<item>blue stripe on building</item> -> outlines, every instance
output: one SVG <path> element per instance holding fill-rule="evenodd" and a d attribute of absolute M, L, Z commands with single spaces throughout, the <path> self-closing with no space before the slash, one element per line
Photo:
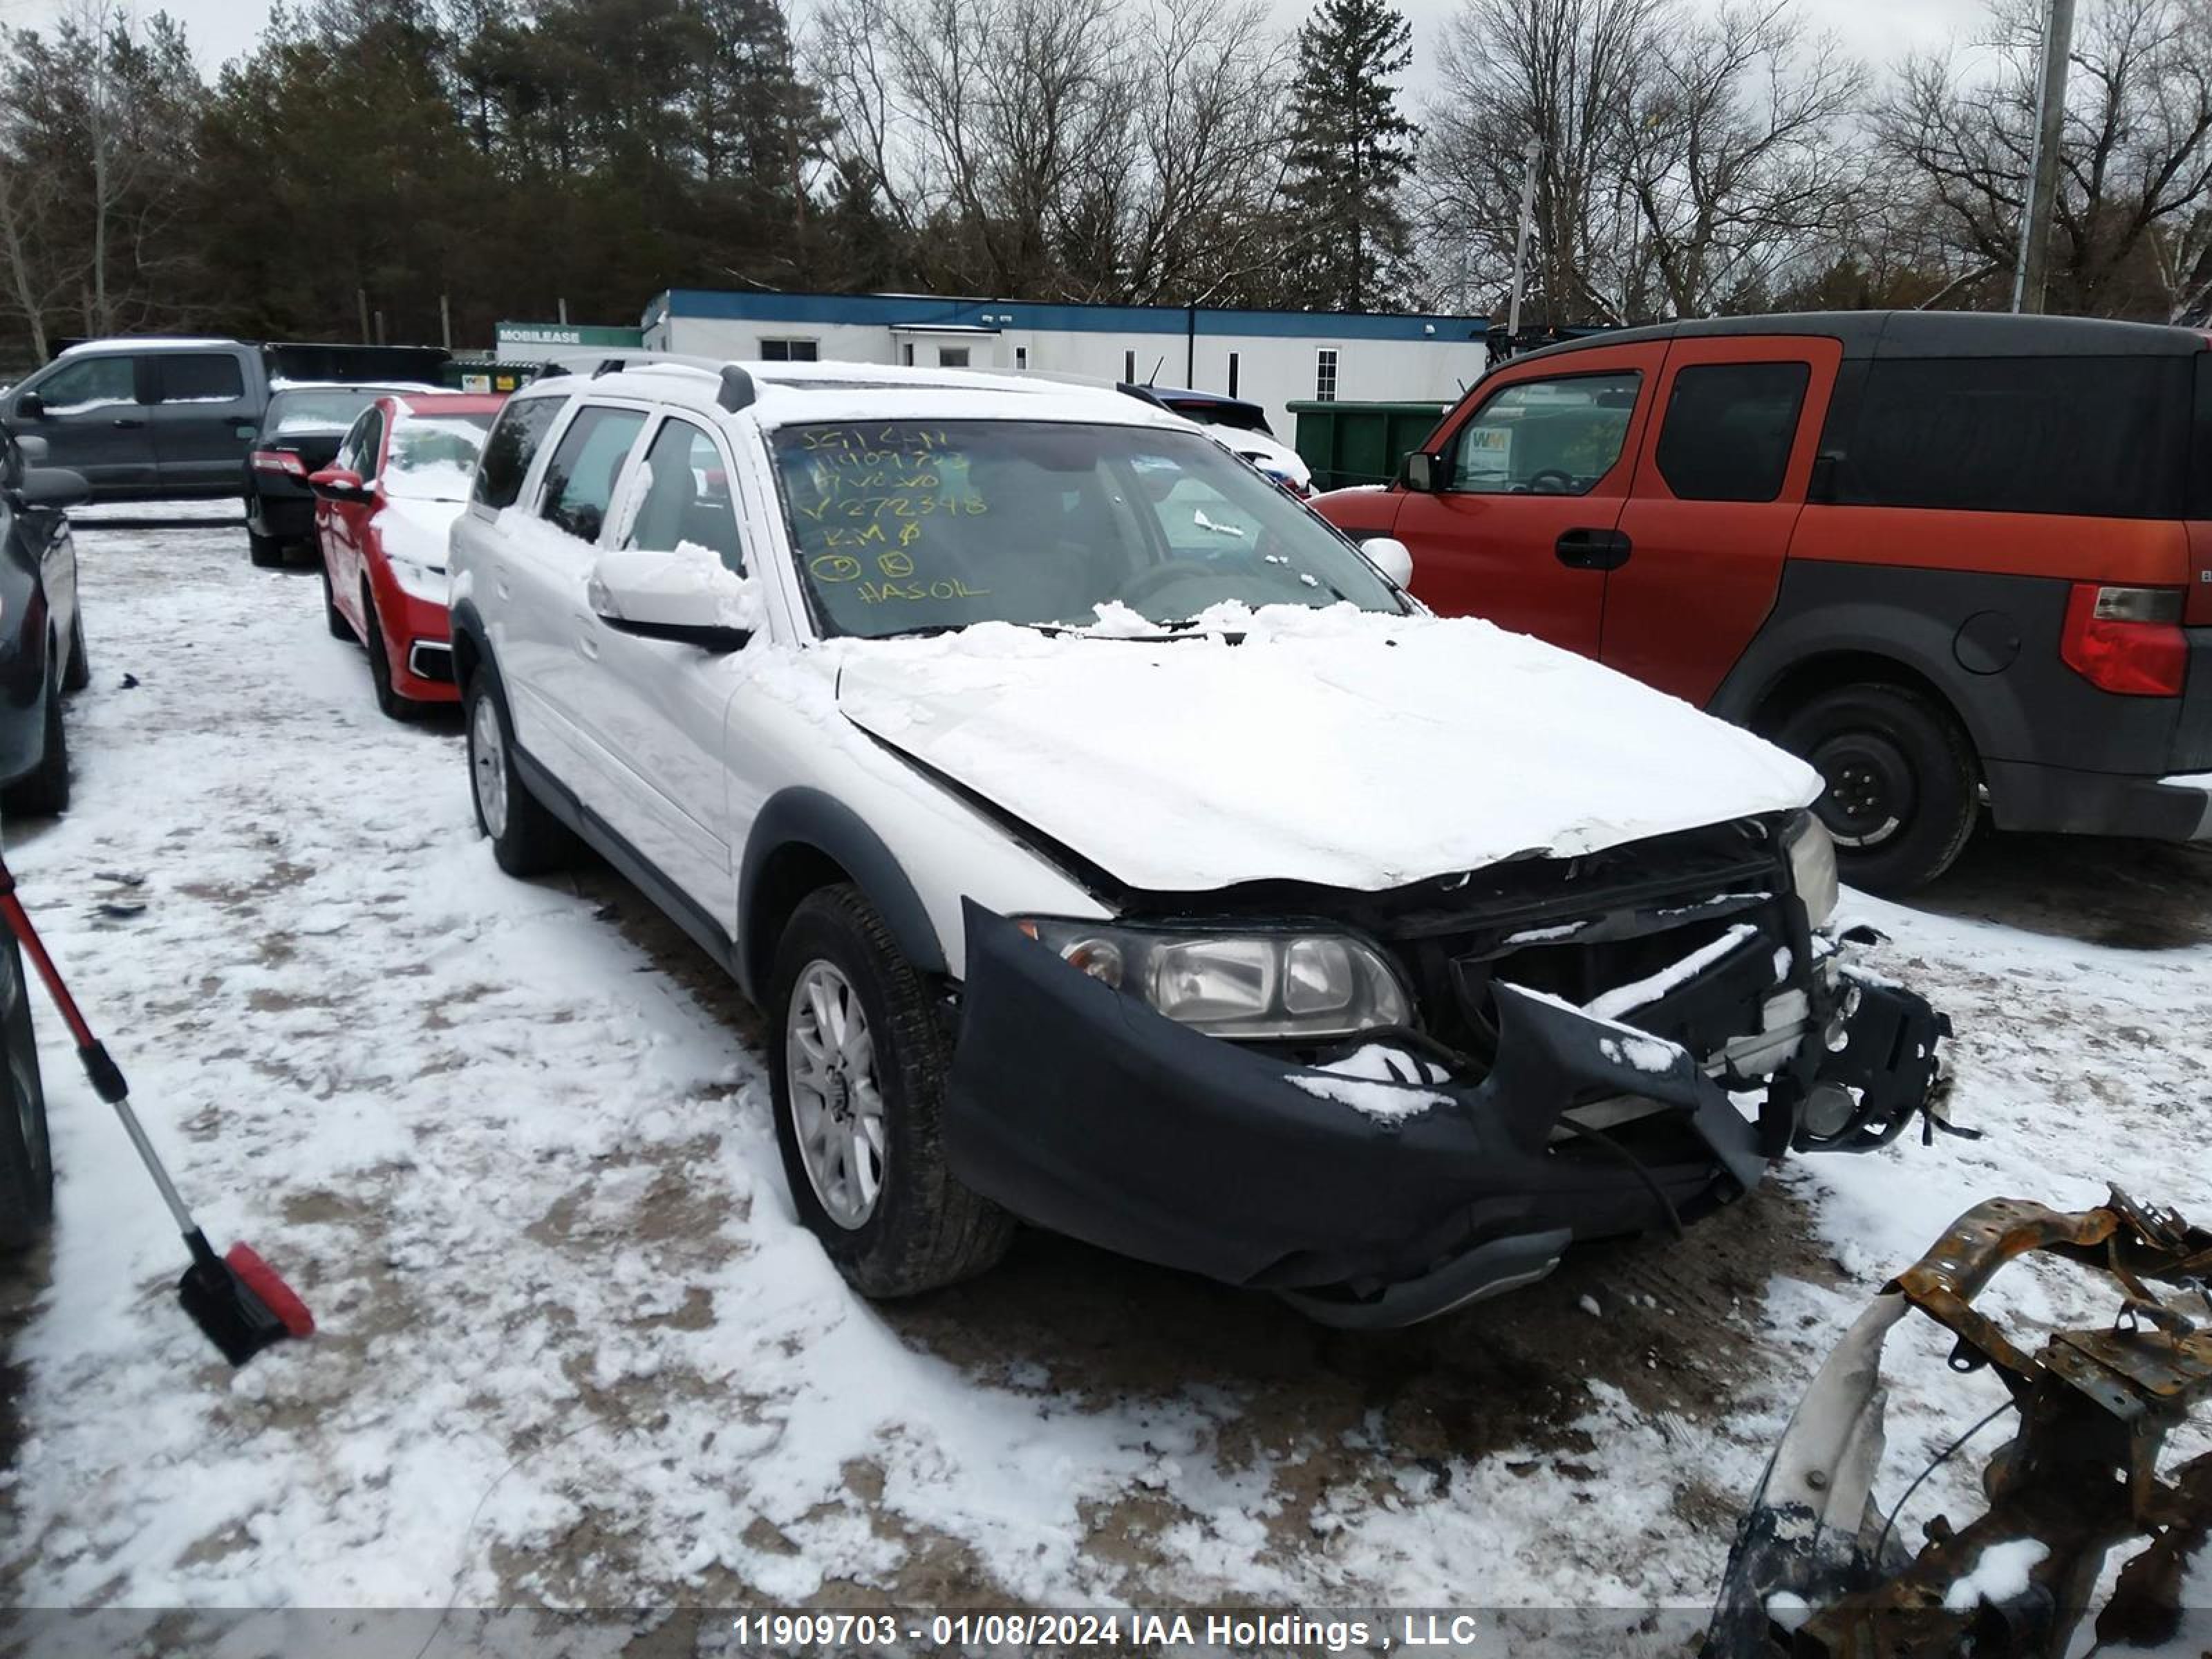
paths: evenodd
<path fill-rule="evenodd" d="M 1245 336 L 1352 340 L 1413 341 L 1480 340 L 1490 327 L 1486 317 L 1468 315 L 1345 313 L 1224 308 L 1056 304 L 933 297 L 675 289 L 655 297 L 643 319 L 648 327 L 668 317 L 795 325 L 939 327 L 952 326 L 1042 331 L 1207 337 Z"/>

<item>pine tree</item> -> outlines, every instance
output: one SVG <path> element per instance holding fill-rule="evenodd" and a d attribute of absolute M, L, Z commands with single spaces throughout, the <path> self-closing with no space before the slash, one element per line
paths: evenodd
<path fill-rule="evenodd" d="M 1384 0 L 1322 0 L 1298 34 L 1298 71 L 1293 92 L 1291 144 L 1285 194 L 1299 246 L 1291 276 L 1302 301 L 1314 308 L 1356 311 L 1384 308 L 1403 302 L 1410 235 L 1398 193 L 1413 170 L 1416 125 L 1398 112 L 1394 80 L 1411 62 L 1411 26 Z"/>

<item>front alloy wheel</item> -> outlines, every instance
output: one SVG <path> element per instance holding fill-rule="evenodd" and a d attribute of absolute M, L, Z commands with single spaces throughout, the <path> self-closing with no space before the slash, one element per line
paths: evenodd
<path fill-rule="evenodd" d="M 506 757 L 498 708 L 490 696 L 477 696 L 469 728 L 469 752 L 477 808 L 486 835 L 495 842 L 506 833 L 507 815 Z"/>
<path fill-rule="evenodd" d="M 840 1227 L 852 1231 L 864 1225 L 874 1210 L 884 1183 L 886 1143 L 884 1107 L 877 1076 L 872 1039 L 864 1008 L 850 983 L 834 964 L 818 959 L 804 969 L 787 1006 L 786 1044 L 793 1127 L 802 1165 L 826 1216 Z"/>

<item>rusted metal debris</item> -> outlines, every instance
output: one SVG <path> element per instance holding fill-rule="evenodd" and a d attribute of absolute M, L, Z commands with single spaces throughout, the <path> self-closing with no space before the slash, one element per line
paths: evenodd
<path fill-rule="evenodd" d="M 1741 1524 L 1703 1653 L 1707 1659 L 1930 1659 L 1970 1652 L 1980 1659 L 2058 1659 L 2085 1617 L 2108 1553 L 2127 1540 L 2150 1540 L 2127 1564 L 2093 1628 L 2105 1651 L 2170 1643 L 2183 1632 L 2182 1588 L 2191 1559 L 2212 1547 L 2212 1453 L 2196 1458 L 2162 1480 L 2157 1464 L 2166 1437 L 2212 1387 L 2212 1234 L 2114 1190 L 2106 1206 L 2069 1214 L 2017 1200 L 1991 1200 L 1970 1209 L 1918 1262 L 1885 1286 L 1826 1361 L 1777 1448 L 1757 1498 Z M 1962 1528 L 1938 1516 L 1916 1555 L 1887 1522 L 1872 1490 L 1884 1446 L 1881 1351 L 1889 1330 L 1915 1308 L 1954 1334 L 1954 1370 L 1993 1370 L 2018 1412 L 2016 1432 L 1984 1465 L 1985 1512 Z M 2111 1277 L 2120 1298 L 2111 1328 L 2052 1332 L 2033 1353 L 1973 1304 L 2001 1266 L 2034 1251 L 2067 1258 Z"/>

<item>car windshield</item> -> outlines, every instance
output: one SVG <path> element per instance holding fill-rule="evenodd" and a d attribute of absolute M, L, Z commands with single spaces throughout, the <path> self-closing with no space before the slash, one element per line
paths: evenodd
<path fill-rule="evenodd" d="M 1109 424 L 951 422 L 787 426 L 773 434 L 773 450 L 794 548 L 817 620 L 825 633 L 873 637 L 957 628 L 987 621 L 1089 626 L 1101 606 L 1117 603 L 1159 624 L 1187 621 L 1216 604 L 1325 605 L 1347 601 L 1368 611 L 1403 612 L 1398 592 L 1348 544 L 1252 469 L 1194 433 Z"/>
<path fill-rule="evenodd" d="M 343 433 L 362 410 L 381 393 L 377 387 L 354 389 L 322 389 L 281 392 L 272 398 L 262 428 L 267 435 L 313 432 Z"/>
<path fill-rule="evenodd" d="M 456 501 L 466 500 L 471 486 L 476 463 L 494 417 L 490 411 L 404 416 L 393 428 L 382 483 L 386 495 Z"/>

